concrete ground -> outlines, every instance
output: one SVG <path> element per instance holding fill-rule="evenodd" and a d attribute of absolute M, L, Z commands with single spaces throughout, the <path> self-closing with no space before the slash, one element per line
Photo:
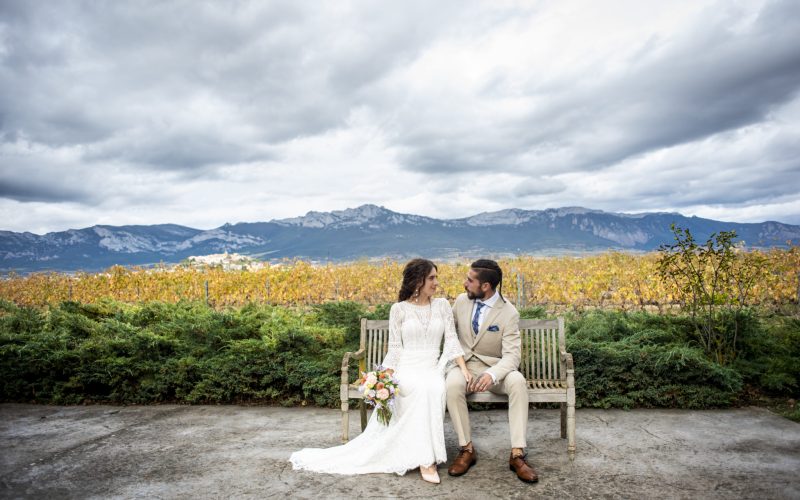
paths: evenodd
<path fill-rule="evenodd" d="M 532 409 L 528 434 L 530 440 L 529 459 L 539 471 L 540 483 L 531 485 L 520 482 L 508 469 L 508 427 L 505 409 L 473 412 L 473 436 L 480 461 L 466 475 L 455 479 L 446 475 L 446 466 L 440 466 L 441 485 L 424 484 L 416 470 L 402 476 L 390 475 L 340 476 L 293 471 L 287 460 L 291 452 L 306 446 L 325 447 L 339 444 L 340 411 L 330 409 L 228 406 L 101 406 L 63 407 L 7 404 L 0 405 L 0 492 L 2 498 L 410 498 L 440 497 L 469 499 L 555 497 L 580 498 L 800 498 L 800 425 L 758 408 L 711 411 L 655 410 L 578 410 L 577 415 L 577 454 L 572 462 L 567 456 L 566 441 L 559 438 L 559 411 Z M 458 448 L 449 420 L 445 425 L 448 454 L 452 459 Z M 351 436 L 358 433 L 357 412 L 351 412 Z"/>

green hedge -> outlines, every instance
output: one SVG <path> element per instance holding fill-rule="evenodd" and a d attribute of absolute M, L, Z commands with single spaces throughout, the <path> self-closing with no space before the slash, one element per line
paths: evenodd
<path fill-rule="evenodd" d="M 2 401 L 28 401 L 67 404 L 88 401 L 124 403 L 143 403 L 173 401 L 196 403 L 269 402 L 296 404 L 305 401 L 329 407 L 338 401 L 339 366 L 343 352 L 354 347 L 346 342 L 346 328 L 324 322 L 324 315 L 303 314 L 284 308 L 265 306 L 249 306 L 233 311 L 215 311 L 199 303 L 162 304 L 156 302 L 133 306 L 110 302 L 89 305 L 67 302 L 47 311 L 17 307 L 8 303 L 0 304 L 0 374 L 2 378 Z"/>
<path fill-rule="evenodd" d="M 629 315 L 605 312 L 591 314 L 570 321 L 567 348 L 573 355 L 576 368 L 576 398 L 578 406 L 603 407 L 655 407 L 700 408 L 728 406 L 734 402 L 743 385 L 742 376 L 731 368 L 720 366 L 708 359 L 701 348 L 692 346 L 687 340 L 682 318 L 666 318 L 662 321 L 651 315 L 639 314 Z"/>
<path fill-rule="evenodd" d="M 357 349 L 360 317 L 388 318 L 388 304 L 369 312 L 361 303 L 345 302 L 324 304 L 305 310 L 257 305 L 217 312 L 201 303 L 166 304 L 157 302 L 129 305 L 110 301 L 93 304 L 67 302 L 47 310 L 20 307 L 0 301 L 0 401 L 70 404 L 85 402 L 141 403 L 166 402 L 209 403 L 249 402 L 333 406 L 338 405 L 339 368 L 344 351 Z M 734 404 L 746 388 L 789 396 L 797 394 L 800 377 L 800 321 L 790 317 L 737 317 L 739 352 L 735 362 L 723 367 L 708 359 L 694 337 L 692 323 L 683 317 L 601 311 L 568 317 L 567 347 L 575 358 L 577 402 L 582 407 L 665 407 L 698 408 L 722 407 Z M 525 317 L 543 317 L 543 308 L 521 311 Z"/>

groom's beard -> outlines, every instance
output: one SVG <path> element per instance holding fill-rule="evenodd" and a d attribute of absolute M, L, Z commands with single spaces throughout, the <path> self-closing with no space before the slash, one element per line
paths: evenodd
<path fill-rule="evenodd" d="M 473 300 L 477 299 L 482 300 L 486 297 L 486 292 L 479 292 L 479 294 L 477 294 L 473 293 L 467 289 L 465 289 L 467 295 L 470 300 Z"/>

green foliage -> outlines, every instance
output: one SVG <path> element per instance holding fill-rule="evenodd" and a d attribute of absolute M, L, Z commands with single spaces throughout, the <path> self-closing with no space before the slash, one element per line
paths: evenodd
<path fill-rule="evenodd" d="M 330 302 L 313 306 L 314 320 L 324 325 L 343 328 L 346 333 L 346 340 L 347 345 L 354 348 L 358 346 L 360 338 L 361 318 L 376 320 L 389 320 L 389 312 L 392 304 L 378 304 L 371 313 L 364 305 L 356 302 L 346 301 L 339 302 Z"/>
<path fill-rule="evenodd" d="M 519 314 L 521 319 L 545 319 L 547 316 L 547 312 L 545 306 L 535 306 L 523 308 L 519 310 Z"/>
<path fill-rule="evenodd" d="M 386 304 L 382 304 L 376 305 L 373 312 L 367 315 L 367 319 L 382 320 L 389 320 L 390 311 L 392 304 L 387 302 Z"/>
<path fill-rule="evenodd" d="M 345 329 L 348 342 L 358 342 L 360 334 L 360 322 L 361 318 L 366 316 L 366 307 L 362 304 L 356 302 L 346 301 L 332 302 L 316 305 L 313 307 L 319 321 L 327 325 L 341 327 Z"/>
<path fill-rule="evenodd" d="M 738 352 L 739 313 L 745 308 L 753 285 L 764 268 L 764 258 L 756 254 L 737 255 L 734 250 L 735 231 L 715 233 L 702 245 L 698 245 L 690 231 L 672 224 L 671 228 L 675 236 L 675 244 L 661 246 L 658 270 L 661 279 L 675 288 L 683 308 L 688 311 L 695 327 L 695 332 L 705 353 L 720 364 L 727 364 L 736 359 Z M 727 323 L 730 319 L 734 320 L 732 326 Z"/>
<path fill-rule="evenodd" d="M 110 302 L 87 304 L 66 302 L 46 312 L 0 302 L 0 376 L 2 380 L 1 401 L 30 401 L 54 403 L 78 403 L 86 400 L 122 403 L 143 403 L 165 401 L 216 403 L 251 401 L 296 403 L 309 400 L 318 405 L 332 406 L 338 402 L 338 370 L 345 347 L 345 328 L 326 324 L 313 316 L 278 307 L 250 305 L 235 311 L 215 311 L 200 303 L 185 302 L 174 305 L 154 302 L 133 306 Z"/>
<path fill-rule="evenodd" d="M 389 304 L 370 311 L 358 303 L 344 302 L 315 306 L 309 311 L 253 304 L 234 310 L 215 311 L 203 303 L 189 302 L 170 304 L 155 302 L 131 305 L 107 301 L 94 304 L 67 302 L 45 311 L 0 301 L 0 401 L 11 401 L 74 404 L 86 401 L 124 403 L 181 402 L 196 403 L 264 402 L 291 405 L 307 403 L 334 408 L 339 402 L 340 363 L 344 352 L 357 348 L 361 317 L 388 319 Z M 702 408 L 734 405 L 746 386 L 780 396 L 796 396 L 800 382 L 800 319 L 786 316 L 759 317 L 748 310 L 717 311 L 716 329 L 737 334 L 738 355 L 734 361 L 724 366 L 706 355 L 704 347 L 696 336 L 693 317 L 598 311 L 568 318 L 567 348 L 575 356 L 577 405 L 597 407 L 663 407 Z M 522 309 L 522 317 L 543 317 L 543 308 Z"/>
<path fill-rule="evenodd" d="M 687 344 L 686 319 L 651 315 L 644 313 L 630 314 L 598 311 L 570 320 L 568 326 L 567 350 L 573 354 L 576 368 L 576 397 L 578 406 L 607 407 L 659 407 L 700 408 L 726 406 L 732 404 L 742 387 L 742 378 L 733 368 L 720 366 L 707 358 L 701 349 Z"/>
<path fill-rule="evenodd" d="M 779 409 L 780 414 L 791 420 L 795 421 L 800 423 L 800 405 L 795 405 L 790 408 L 786 409 Z"/>
<path fill-rule="evenodd" d="M 746 383 L 764 390 L 774 395 L 785 394 L 799 395 L 800 391 L 800 320 L 796 317 L 779 316 L 775 315 L 766 317 L 760 320 L 750 313 L 748 320 L 753 332 L 745 335 L 740 348 L 741 354 L 733 365 L 742 375 Z"/>

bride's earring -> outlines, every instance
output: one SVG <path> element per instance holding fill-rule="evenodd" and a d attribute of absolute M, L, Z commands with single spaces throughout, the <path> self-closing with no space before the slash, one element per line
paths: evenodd
<path fill-rule="evenodd" d="M 413 294 L 414 302 L 417 303 L 418 303 L 419 291 L 419 289 L 416 289 L 414 295 Z"/>

